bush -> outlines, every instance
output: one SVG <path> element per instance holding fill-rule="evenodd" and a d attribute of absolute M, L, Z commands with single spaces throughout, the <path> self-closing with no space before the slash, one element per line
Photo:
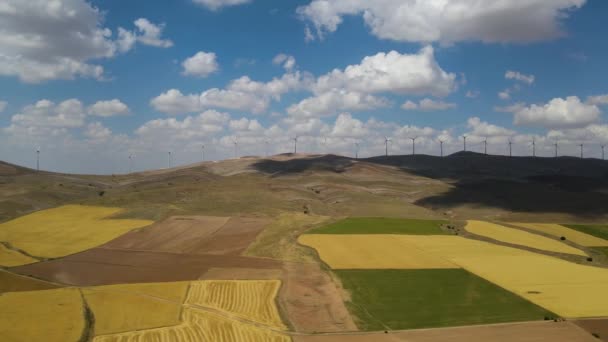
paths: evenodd
<path fill-rule="evenodd" d="M 105 191 L 99 191 L 98 195 L 101 197 L 103 197 L 105 195 Z"/>
<path fill-rule="evenodd" d="M 559 238 L 561 239 L 559 240 L 565 241 L 566 239 L 567 238 L 563 236 Z"/>
<path fill-rule="evenodd" d="M 593 258 L 592 257 L 588 257 L 587 260 L 588 262 L 592 262 L 593 260 Z"/>

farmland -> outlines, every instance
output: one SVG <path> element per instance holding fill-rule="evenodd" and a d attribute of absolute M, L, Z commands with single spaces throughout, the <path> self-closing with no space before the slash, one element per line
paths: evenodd
<path fill-rule="evenodd" d="M 551 235 L 558 238 L 564 237 L 569 241 L 571 241 L 579 245 L 589 247 L 608 247 L 608 229 L 606 234 L 602 234 L 604 230 L 599 226 L 569 225 L 563 225 L 543 223 L 509 223 L 511 225 L 528 229 Z"/>
<path fill-rule="evenodd" d="M 25 251 L 31 255 L 43 258 L 56 258 L 75 253 L 92 248 L 107 242 L 131 230 L 149 225 L 152 221 L 142 220 L 111 219 L 108 217 L 120 213 L 122 209 L 71 205 L 40 211 L 0 224 L 0 241 L 9 243 L 14 247 Z M 0 264 L 4 263 L 0 259 Z"/>
<path fill-rule="evenodd" d="M 503 289 L 461 269 L 439 269 L 437 270 L 340 270 L 336 272 L 351 295 L 349 307 L 358 319 L 358 326 L 364 330 L 392 330 L 450 326 L 517 321 L 542 320 L 546 316 L 553 315 L 547 311 Z"/>
<path fill-rule="evenodd" d="M 448 222 L 447 221 L 437 220 L 423 220 L 396 218 L 380 218 L 350 217 L 331 224 L 308 231 L 307 234 L 396 234 L 419 235 L 442 235 L 446 234 L 440 227 Z"/>
<path fill-rule="evenodd" d="M 506 227 L 492 223 L 472 220 L 467 222 L 466 230 L 471 233 L 511 244 L 529 247 L 535 249 L 548 251 L 558 253 L 562 253 L 583 256 L 588 256 L 585 252 L 581 250 L 552 239 L 541 236 L 516 229 Z"/>

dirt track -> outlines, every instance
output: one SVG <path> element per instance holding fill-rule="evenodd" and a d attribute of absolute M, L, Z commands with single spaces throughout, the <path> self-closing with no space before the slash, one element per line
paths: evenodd
<path fill-rule="evenodd" d="M 551 322 L 535 322 L 491 325 L 437 329 L 416 330 L 390 333 L 333 334 L 313 336 L 294 336 L 294 342 L 361 342 L 365 341 L 386 342 L 402 341 L 407 342 L 443 342 L 447 341 L 454 342 L 488 341 L 497 342 L 542 342 L 546 341 L 557 342 L 593 342 L 598 340 L 571 322 Z"/>
<path fill-rule="evenodd" d="M 583 320 L 575 321 L 575 325 L 576 324 L 586 330 L 591 334 L 595 334 L 599 335 L 601 341 L 608 341 L 608 319 L 589 319 L 587 320 Z"/>

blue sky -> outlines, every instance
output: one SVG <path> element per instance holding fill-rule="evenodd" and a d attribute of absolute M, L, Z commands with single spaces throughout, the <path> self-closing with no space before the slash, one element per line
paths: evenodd
<path fill-rule="evenodd" d="M 59 0 L 52 9 L 47 1 L 0 0 L 0 159 L 32 167 L 36 148 L 40 145 L 46 169 L 70 172 L 105 173 L 125 172 L 125 159 L 133 155 L 136 170 L 166 167 L 168 150 L 174 155 L 173 165 L 200 162 L 203 143 L 207 159 L 234 158 L 234 141 L 238 141 L 238 155 L 288 152 L 297 135 L 303 152 L 352 154 L 357 141 L 364 156 L 382 154 L 385 135 L 392 138 L 391 153 L 404 154 L 411 152 L 411 137 L 418 136 L 419 153 L 438 154 L 438 140 L 444 140 L 451 153 L 461 148 L 461 135 L 469 136 L 472 150 L 480 150 L 482 141 L 488 138 L 491 153 L 505 154 L 507 140 L 516 142 L 516 154 L 529 155 L 531 140 L 537 140 L 541 154 L 552 155 L 554 142 L 560 143 L 560 155 L 579 155 L 578 144 L 585 143 L 588 157 L 601 157 L 601 145 L 608 141 L 608 128 L 603 114 L 608 104 L 607 70 L 608 50 L 606 15 L 608 3 L 600 0 L 494 0 L 479 4 L 472 0 L 446 0 L 425 6 L 423 1 L 338 0 L 274 1 L 248 0 L 109 1 Z"/>

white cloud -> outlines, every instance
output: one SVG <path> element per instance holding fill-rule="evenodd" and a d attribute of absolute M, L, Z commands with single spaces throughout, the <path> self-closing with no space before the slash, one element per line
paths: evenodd
<path fill-rule="evenodd" d="M 331 131 L 331 135 L 337 137 L 362 138 L 369 135 L 369 130 L 363 122 L 357 119 L 354 119 L 350 113 L 342 113 L 337 117 L 333 127 Z"/>
<path fill-rule="evenodd" d="M 0 100 L 0 113 L 1 113 L 5 110 L 8 105 L 8 103 L 9 102 Z"/>
<path fill-rule="evenodd" d="M 204 78 L 215 72 L 219 69 L 219 66 L 216 59 L 217 58 L 215 53 L 209 53 L 200 51 L 193 56 L 185 60 L 182 64 L 184 69 L 182 74 L 189 76 L 195 76 Z"/>
<path fill-rule="evenodd" d="M 190 113 L 198 111 L 201 109 L 199 97 L 197 94 L 183 95 L 178 89 L 172 89 L 154 98 L 150 102 L 151 106 L 160 112 L 168 114 L 179 114 Z"/>
<path fill-rule="evenodd" d="M 434 51 L 432 47 L 428 46 L 423 48 L 416 54 L 401 54 L 395 51 L 387 53 L 379 53 L 373 56 L 365 57 L 360 64 L 347 66 L 344 70 L 336 69 L 326 75 L 319 77 L 315 86 L 315 92 L 321 93 L 334 88 L 342 88 L 352 91 L 365 93 L 388 92 L 399 94 L 430 94 L 436 96 L 445 96 L 456 89 L 456 74 L 444 72 L 434 59 Z"/>
<path fill-rule="evenodd" d="M 506 106 L 498 106 L 494 107 L 494 111 L 498 112 L 511 113 L 517 112 L 525 108 L 526 107 L 526 103 L 520 102 L 514 104 Z"/>
<path fill-rule="evenodd" d="M 213 11 L 216 11 L 224 7 L 227 7 L 239 5 L 250 3 L 253 0 L 193 0 L 193 2 L 202 5 L 207 8 Z"/>
<path fill-rule="evenodd" d="M 588 97 L 586 102 L 591 105 L 599 105 L 597 106 L 604 105 L 608 105 L 608 94 L 605 95 L 593 96 Z"/>
<path fill-rule="evenodd" d="M 157 25 L 144 18 L 138 18 L 134 23 L 140 33 L 137 37 L 137 41 L 145 45 L 163 48 L 168 48 L 173 46 L 173 42 L 170 40 L 161 38 L 163 31 L 165 27 L 165 24 Z"/>
<path fill-rule="evenodd" d="M 285 70 L 290 71 L 294 69 L 296 65 L 296 61 L 295 57 L 281 53 L 274 57 L 273 62 L 273 64 L 277 65 L 281 65 Z"/>
<path fill-rule="evenodd" d="M 238 133 L 240 137 L 244 134 L 253 133 L 259 133 L 263 131 L 264 127 L 255 119 L 242 118 L 238 120 L 232 120 L 229 122 L 229 126 L 232 131 Z"/>
<path fill-rule="evenodd" d="M 131 112 L 128 106 L 117 99 L 106 101 L 99 101 L 94 104 L 88 108 L 89 115 L 104 117 L 109 117 L 121 115 L 127 115 Z"/>
<path fill-rule="evenodd" d="M 245 112 L 250 112 L 256 114 L 260 114 L 266 111 L 269 105 L 269 99 L 267 98 L 257 96 L 254 94 L 230 90 L 225 90 L 214 88 L 202 93 L 200 97 L 200 104 L 202 108 L 217 108 L 237 110 Z"/>
<path fill-rule="evenodd" d="M 112 131 L 101 123 L 99 122 L 95 122 L 89 124 L 83 134 L 88 138 L 92 140 L 105 140 L 112 136 Z"/>
<path fill-rule="evenodd" d="M 318 36 L 323 38 L 324 34 L 335 32 L 346 15 L 362 15 L 363 19 L 374 35 L 382 39 L 413 42 L 433 42 L 450 43 L 462 41 L 481 41 L 489 43 L 502 42 L 527 42 L 547 40 L 563 35 L 561 22 L 567 17 L 570 12 L 583 6 L 587 0 L 491 0 L 485 1 L 471 0 L 407 1 L 399 0 L 313 0 L 309 5 L 299 7 L 297 11 L 300 16 L 314 25 Z"/>
<path fill-rule="evenodd" d="M 486 137 L 506 137 L 515 135 L 517 133 L 515 131 L 511 130 L 482 121 L 477 117 L 468 118 L 467 125 L 471 130 L 468 134 L 469 136 Z"/>
<path fill-rule="evenodd" d="M 455 104 L 442 101 L 437 101 L 427 98 L 421 100 L 418 104 L 408 100 L 401 107 L 402 109 L 407 110 L 433 111 L 439 111 L 456 108 L 458 106 Z"/>
<path fill-rule="evenodd" d="M 144 32 L 144 36 L 134 37 L 133 33 L 119 28 L 117 40 L 113 39 L 111 30 L 103 26 L 103 12 L 84 0 L 31 0 L 27 1 L 13 0 L 3 0 L 0 11 L 0 76 L 15 76 L 26 83 L 39 83 L 51 80 L 62 79 L 70 80 L 79 77 L 102 79 L 104 72 L 103 67 L 90 61 L 113 57 L 120 52 L 125 52 L 131 49 L 137 39 L 144 43 L 168 45 L 167 41 L 154 41 L 150 30 Z M 151 24 L 145 28 L 152 28 Z"/>
<path fill-rule="evenodd" d="M 83 126 L 85 121 L 85 111 L 81 102 L 76 99 L 70 99 L 57 104 L 48 100 L 41 100 L 32 105 L 25 106 L 20 112 L 12 116 L 11 120 L 12 124 L 28 128 L 33 127 L 75 128 Z"/>
<path fill-rule="evenodd" d="M 498 97 L 503 100 L 507 100 L 511 99 L 511 94 L 510 89 L 507 89 L 498 93 Z"/>
<path fill-rule="evenodd" d="M 313 117 L 332 116 L 341 111 L 357 111 L 368 110 L 390 106 L 390 102 L 386 99 L 367 94 L 342 90 L 333 89 L 327 92 L 305 99 L 300 102 L 289 107 L 287 111 L 289 115 L 297 117 Z"/>
<path fill-rule="evenodd" d="M 196 116 L 188 116 L 181 120 L 173 118 L 151 120 L 138 128 L 135 132 L 140 138 L 146 141 L 153 141 L 158 140 L 167 143 L 174 141 L 180 141 L 205 138 L 206 136 L 223 131 L 230 117 L 228 113 L 223 113 L 213 110 L 208 110 Z"/>
<path fill-rule="evenodd" d="M 474 91 L 470 90 L 466 92 L 465 96 L 468 98 L 474 99 L 479 97 L 480 93 L 481 92 L 476 90 Z"/>
<path fill-rule="evenodd" d="M 508 71 L 504 74 L 506 79 L 519 81 L 525 83 L 529 85 L 533 84 L 535 80 L 535 76 L 533 75 L 526 75 L 516 71 Z"/>
<path fill-rule="evenodd" d="M 599 120 L 601 112 L 597 106 L 581 102 L 579 98 L 575 96 L 570 96 L 565 99 L 559 98 L 553 99 L 544 105 L 532 105 L 528 107 L 522 108 L 514 112 L 514 122 L 518 125 L 523 125 L 540 126 L 550 128 L 573 128 L 586 126 Z"/>

